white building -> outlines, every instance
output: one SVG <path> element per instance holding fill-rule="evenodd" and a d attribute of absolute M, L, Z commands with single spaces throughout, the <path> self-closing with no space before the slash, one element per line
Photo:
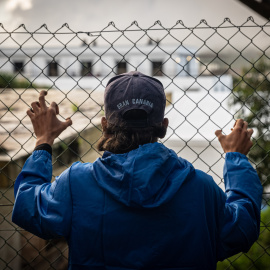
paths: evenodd
<path fill-rule="evenodd" d="M 176 45 L 155 44 L 135 46 L 113 46 L 115 45 L 70 47 L 68 45 L 60 47 L 42 47 L 14 49 L 10 48 L 0 48 L 0 60 L 1 72 L 13 73 L 26 78 L 37 85 L 44 85 L 54 89 L 58 89 L 65 93 L 77 90 L 79 94 L 82 89 L 88 93 L 103 92 L 108 80 L 116 74 L 137 70 L 148 75 L 155 76 L 163 83 L 169 103 L 165 111 L 170 123 L 167 136 L 163 141 L 168 147 L 172 148 L 182 156 L 194 163 L 196 167 L 212 174 L 218 183 L 222 177 L 223 160 L 221 156 L 222 151 L 214 135 L 215 129 L 224 129 L 228 133 L 234 121 L 233 116 L 228 108 L 228 98 L 232 89 L 232 79 L 231 75 L 213 76 L 204 76 L 200 74 L 204 66 L 199 57 L 195 56 L 196 48 L 187 48 Z M 85 127 L 77 127 L 80 131 Z"/>
<path fill-rule="evenodd" d="M 161 46 L 151 45 L 142 45 L 139 47 L 120 46 L 116 47 L 110 46 L 102 46 L 60 47 L 43 47 L 14 49 L 10 48 L 0 48 L 0 64 L 2 72 L 15 73 L 19 71 L 25 77 L 38 83 L 46 83 L 50 85 L 51 82 L 56 80 L 55 87 L 65 87 L 61 90 L 67 90 L 64 81 L 71 84 L 68 88 L 73 87 L 84 88 L 95 87 L 96 84 L 89 84 L 91 77 L 102 79 L 118 74 L 137 69 L 143 73 L 150 75 L 163 76 L 173 78 L 178 77 L 197 76 L 199 71 L 198 61 L 192 56 L 195 51 L 193 48 L 187 49 L 177 46 L 159 45 Z M 98 82 L 100 80 L 93 80 Z"/>

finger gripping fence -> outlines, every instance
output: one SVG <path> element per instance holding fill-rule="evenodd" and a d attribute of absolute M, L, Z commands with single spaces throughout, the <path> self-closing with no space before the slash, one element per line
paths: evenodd
<path fill-rule="evenodd" d="M 227 17 L 219 26 L 211 26 L 203 19 L 194 27 L 187 26 L 180 20 L 170 28 L 163 26 L 162 22 L 157 21 L 147 29 L 141 28 L 137 20 L 125 29 L 119 29 L 113 21 L 100 31 L 76 32 L 66 24 L 52 32 L 45 24 L 33 31 L 29 31 L 24 24 L 10 32 L 0 23 L 0 269 L 66 269 L 68 261 L 68 247 L 63 239 L 45 241 L 23 230 L 12 223 L 11 216 L 14 200 L 14 182 L 28 156 L 32 153 L 35 143 L 35 135 L 26 112 L 42 90 L 48 90 L 47 105 L 54 101 L 60 106 L 59 120 L 71 117 L 73 125 L 63 132 L 55 142 L 53 149 L 53 179 L 75 161 L 92 162 L 101 155 L 96 148 L 97 142 L 101 135 L 100 120 L 104 114 L 103 105 L 103 94 L 107 82 L 114 75 L 134 70 L 156 77 L 163 83 L 167 97 L 166 116 L 169 120 L 169 128 L 166 136 L 161 142 L 176 151 L 178 155 L 189 160 L 195 167 L 211 175 L 220 187 L 224 189 L 222 170 L 224 162 L 224 155 L 214 134 L 215 130 L 222 129 L 225 134 L 229 133 L 236 119 L 240 117 L 245 119 L 254 130 L 253 137 L 253 146 L 249 155 L 249 159 L 258 172 L 264 188 L 260 237 L 247 254 L 240 253 L 218 264 L 218 269 L 268 269 L 270 262 L 270 212 L 269 208 L 270 160 L 270 134 L 269 130 L 270 118 L 270 21 L 260 26 L 251 16 L 242 25 L 236 25 Z"/>

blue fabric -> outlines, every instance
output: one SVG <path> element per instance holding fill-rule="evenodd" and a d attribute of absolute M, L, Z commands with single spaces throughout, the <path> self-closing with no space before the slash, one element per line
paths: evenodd
<path fill-rule="evenodd" d="M 216 262 L 241 251 L 246 252 L 258 237 L 259 233 L 262 187 L 257 174 L 244 155 L 237 153 L 227 153 L 224 168 L 225 193 L 219 188 L 210 176 L 199 170 L 195 170 L 189 162 L 177 156 L 173 151 L 158 143 L 144 145 L 126 154 L 112 154 L 107 152 L 93 163 L 75 163 L 51 183 L 52 171 L 51 156 L 47 151 L 37 150 L 29 157 L 16 181 L 14 190 L 16 199 L 13 211 L 13 222 L 25 229 L 45 239 L 63 236 L 67 239 L 69 246 L 69 269 L 183 269 L 216 269 Z"/>

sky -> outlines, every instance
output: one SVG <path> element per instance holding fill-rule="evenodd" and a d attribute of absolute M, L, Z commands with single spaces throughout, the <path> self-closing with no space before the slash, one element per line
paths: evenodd
<path fill-rule="evenodd" d="M 6 30 L 11 31 L 17 28 L 23 23 L 29 32 L 39 29 L 44 23 L 52 33 L 63 26 L 66 22 L 74 32 L 80 31 L 87 32 L 99 31 L 105 28 L 110 22 L 114 22 L 117 29 L 123 30 L 130 26 L 132 22 L 137 21 L 139 26 L 144 29 L 151 27 L 156 21 L 160 21 L 163 27 L 168 28 L 173 27 L 179 19 L 188 27 L 193 27 L 199 24 L 201 20 L 205 20 L 209 26 L 216 27 L 222 24 L 225 18 L 229 18 L 233 24 L 239 26 L 246 23 L 248 17 L 252 16 L 256 24 L 263 25 L 268 21 L 241 3 L 236 0 L 136 0 L 42 0 L 0 0 L 0 21 Z M 250 40 L 247 39 L 238 33 L 233 40 L 235 46 L 243 49 Z M 255 42 L 264 48 L 269 46 L 269 38 L 261 34 L 256 37 Z M 10 37 L 5 40 L 6 36 L 2 35 L 0 38 L 0 43 L 1 47 L 8 47 L 17 46 Z M 192 35 L 193 39 L 189 38 L 186 45 L 200 47 L 202 43 Z M 82 40 L 91 42 L 94 38 L 89 38 L 86 34 L 78 39 L 74 39 L 74 46 L 80 45 Z M 11 36 L 22 45 L 27 38 L 27 35 L 20 35 L 16 33 Z M 217 34 L 217 39 L 211 39 L 211 47 L 216 50 L 220 49 L 221 44 Z M 160 31 L 155 33 L 151 32 L 154 40 L 162 39 L 162 34 Z M 38 44 L 31 38 L 24 46 L 34 47 Z M 53 38 L 49 45 L 54 46 L 59 46 L 58 41 Z M 102 38 L 97 38 L 98 45 L 106 44 Z M 167 38 L 163 40 L 163 44 L 172 42 Z M 64 43 L 68 41 L 69 35 L 63 35 L 60 37 L 68 39 Z M 260 29 L 253 28 L 255 35 Z M 227 46 L 225 50 L 234 50 Z M 205 53 L 206 46 L 200 52 Z M 134 31 L 132 38 L 136 40 Z M 107 30 L 114 30 L 112 26 Z M 249 21 L 248 24 L 255 24 Z M 110 42 L 114 39 L 110 37 Z"/>
<path fill-rule="evenodd" d="M 136 20 L 141 27 L 150 27 L 155 21 L 159 20 L 166 27 L 171 27 L 179 20 L 183 21 L 186 26 L 194 26 L 198 24 L 201 19 L 205 19 L 209 25 L 214 26 L 220 25 L 227 16 L 235 24 L 243 24 L 249 16 L 253 16 L 256 22 L 260 24 L 265 23 L 265 19 L 248 8 L 236 0 L 135 0 L 70 0 L 0 0 L 0 15 L 1 21 L 6 29 L 12 30 L 21 24 L 25 25 L 27 29 L 34 30 L 43 24 L 47 24 L 51 30 L 57 30 L 63 23 L 68 23 L 71 28 L 76 31 L 89 31 L 100 30 L 112 21 L 120 28 L 125 28 Z"/>

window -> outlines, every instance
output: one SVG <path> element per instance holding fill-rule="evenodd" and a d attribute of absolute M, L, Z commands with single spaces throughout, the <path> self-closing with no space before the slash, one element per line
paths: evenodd
<path fill-rule="evenodd" d="M 124 73 L 128 72 L 127 71 L 127 67 L 126 62 L 118 62 L 117 65 L 117 69 L 116 74 L 118 75 Z"/>
<path fill-rule="evenodd" d="M 81 76 L 92 76 L 92 62 L 82 62 L 81 72 Z"/>
<path fill-rule="evenodd" d="M 153 61 L 152 64 L 152 76 L 163 76 L 162 67 L 162 61 Z"/>
<path fill-rule="evenodd" d="M 14 65 L 14 71 L 15 73 L 18 72 L 22 73 L 24 68 L 24 63 L 22 62 L 15 62 L 13 63 Z"/>
<path fill-rule="evenodd" d="M 48 76 L 58 76 L 58 66 L 57 62 L 50 62 L 48 65 Z"/>

